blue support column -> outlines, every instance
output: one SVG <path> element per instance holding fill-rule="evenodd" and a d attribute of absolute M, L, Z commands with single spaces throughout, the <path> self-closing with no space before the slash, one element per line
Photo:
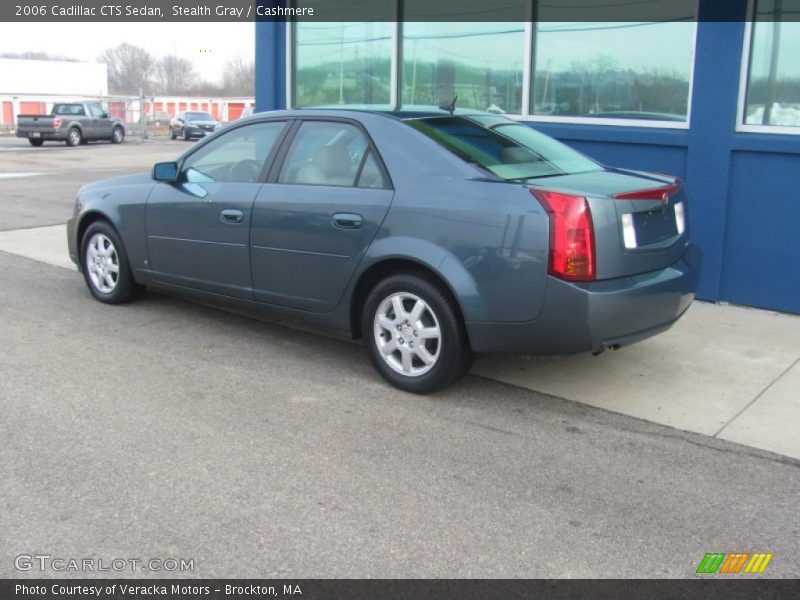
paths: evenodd
<path fill-rule="evenodd" d="M 285 69 L 286 61 L 286 23 L 282 21 L 263 21 L 255 23 L 255 85 L 256 111 L 278 110 L 286 108 L 286 91 L 285 87 L 286 75 Z"/>
<path fill-rule="evenodd" d="M 732 11 L 741 17 L 741 21 L 715 22 L 713 11 L 718 9 L 718 4 L 706 1 L 700 3 L 701 19 L 698 25 L 686 175 L 686 181 L 690 196 L 691 238 L 702 246 L 704 257 L 703 274 L 698 291 L 698 297 L 711 300 L 719 300 L 727 227 L 728 198 L 730 187 L 732 143 L 736 122 L 744 26 L 746 16 L 747 0 L 729 0 L 725 5 L 725 13 L 730 20 Z"/>

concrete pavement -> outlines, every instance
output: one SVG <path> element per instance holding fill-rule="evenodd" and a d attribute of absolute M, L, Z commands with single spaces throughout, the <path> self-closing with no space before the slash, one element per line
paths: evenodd
<path fill-rule="evenodd" d="M 152 293 L 130 306 L 108 306 L 95 302 L 76 273 L 0 251 L 0 477 L 2 481 L 0 571 L 2 577 L 41 576 L 13 570 L 14 555 L 43 552 L 56 557 L 194 558 L 195 571 L 174 575 L 204 577 L 689 577 L 707 551 L 766 551 L 774 553 L 766 576 L 795 578 L 800 572 L 800 531 L 797 524 L 800 470 L 796 461 L 702 435 L 689 433 L 473 376 L 441 394 L 425 397 L 405 394 L 385 384 L 373 370 L 360 346 L 246 318 Z M 128 577 L 153 576 L 133 571 Z"/>
<path fill-rule="evenodd" d="M 733 441 L 800 459 L 800 358 L 800 317 L 740 307 L 697 302 L 670 332 L 629 347 L 595 357 L 588 354 L 568 357 L 490 356 L 478 360 L 472 372 L 487 378 L 677 428 Z M 0 232 L 0 250 L 74 270 L 74 266 L 67 256 L 65 226 L 37 228 Z"/>

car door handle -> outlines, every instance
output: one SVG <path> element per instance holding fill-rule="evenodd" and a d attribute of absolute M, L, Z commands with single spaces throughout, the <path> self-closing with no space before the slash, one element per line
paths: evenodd
<path fill-rule="evenodd" d="M 332 220 L 334 226 L 343 229 L 359 229 L 363 224 L 363 219 L 361 215 L 350 213 L 340 213 L 333 215 Z"/>
<path fill-rule="evenodd" d="M 235 224 L 242 223 L 244 220 L 244 215 L 243 211 L 232 209 L 221 210 L 221 219 L 224 223 Z"/>

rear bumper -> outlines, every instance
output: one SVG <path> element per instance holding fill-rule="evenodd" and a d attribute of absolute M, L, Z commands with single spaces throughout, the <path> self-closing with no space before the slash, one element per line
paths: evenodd
<path fill-rule="evenodd" d="M 55 131 L 24 131 L 16 130 L 16 137 L 30 139 L 41 139 L 47 141 L 64 141 L 67 137 L 67 132 Z"/>
<path fill-rule="evenodd" d="M 657 271 L 624 278 L 584 283 L 570 283 L 552 277 L 548 278 L 545 301 L 540 316 L 534 321 L 523 323 L 466 323 L 473 351 L 480 353 L 502 353 L 571 354 L 590 351 L 597 352 L 606 348 L 623 346 L 655 335 L 669 328 L 686 310 L 693 300 L 699 277 L 702 259 L 700 250 L 691 244 L 683 258 L 671 266 Z"/>

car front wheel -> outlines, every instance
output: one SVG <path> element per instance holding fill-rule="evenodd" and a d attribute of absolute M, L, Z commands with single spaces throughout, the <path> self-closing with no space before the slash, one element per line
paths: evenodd
<path fill-rule="evenodd" d="M 88 227 L 83 237 L 82 246 L 83 273 L 87 286 L 94 297 L 102 302 L 110 304 L 119 304 L 127 302 L 137 297 L 143 289 L 133 278 L 124 248 L 115 229 L 106 221 L 97 221 Z"/>
<path fill-rule="evenodd" d="M 400 273 L 386 278 L 376 285 L 367 298 L 362 317 L 362 330 L 370 358 L 374 366 L 387 381 L 400 389 L 414 393 L 428 393 L 447 387 L 466 374 L 472 362 L 472 354 L 458 309 L 447 290 L 432 279 L 413 273 Z"/>
<path fill-rule="evenodd" d="M 111 140 L 112 144 L 121 144 L 124 140 L 124 132 L 123 128 L 119 126 L 115 126 L 112 133 Z"/>

